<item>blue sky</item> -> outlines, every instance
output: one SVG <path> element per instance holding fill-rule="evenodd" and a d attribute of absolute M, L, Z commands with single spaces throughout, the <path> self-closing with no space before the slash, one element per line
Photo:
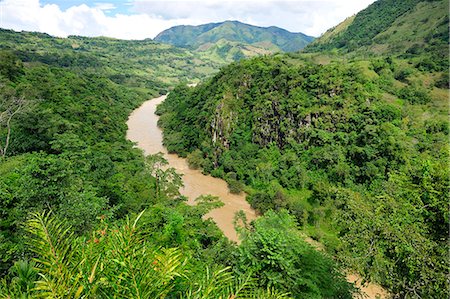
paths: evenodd
<path fill-rule="evenodd" d="M 74 6 L 78 6 L 84 4 L 93 7 L 98 7 L 102 5 L 106 8 L 109 6 L 112 7 L 103 11 L 112 16 L 118 13 L 125 14 L 129 15 L 134 13 L 129 9 L 132 5 L 132 1 L 104 0 L 87 1 L 85 0 L 42 0 L 39 2 L 43 5 L 50 4 L 55 4 L 59 6 L 61 10 L 66 10 Z"/>
<path fill-rule="evenodd" d="M 81 0 L 0 0 L 0 28 L 43 32 L 56 36 L 64 37 L 70 35 L 97 36 L 106 36 L 127 39 L 137 39 L 152 38 L 161 31 L 176 25 L 198 25 L 211 22 L 218 22 L 226 20 L 238 20 L 242 22 L 264 27 L 277 26 L 293 32 L 302 32 L 309 35 L 318 36 L 332 27 L 371 4 L 375 0 L 205 0 L 201 1 L 197 0 L 95 0 L 91 1 Z"/>

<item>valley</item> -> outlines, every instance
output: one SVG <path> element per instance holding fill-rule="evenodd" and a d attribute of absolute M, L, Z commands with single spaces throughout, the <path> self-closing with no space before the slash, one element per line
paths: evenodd
<path fill-rule="evenodd" d="M 253 3 L 219 3 L 193 11 L 183 10 L 183 5 L 162 15 L 148 14 L 159 6 L 132 1 L 124 5 L 56 3 L 35 1 L 36 9 L 65 15 L 53 24 L 66 34 L 56 38 L 46 33 L 0 29 L 0 298 L 188 298 L 192 299 L 397 298 L 448 298 L 449 224 L 448 202 L 450 186 L 449 152 L 449 0 L 377 0 L 352 16 L 340 15 L 342 21 L 316 38 L 299 32 L 319 25 L 306 17 L 297 19 L 292 33 L 274 25 L 256 26 L 241 22 L 252 18 L 207 19 L 183 25 L 183 19 L 172 19 L 176 13 L 186 16 L 224 5 L 230 10 L 240 6 L 244 15 L 256 17 L 274 5 L 266 19 L 271 20 L 273 11 L 299 16 L 343 13 L 331 5 L 305 8 L 304 3 L 264 3 L 254 16 Z M 134 20 L 164 29 L 154 39 L 128 40 L 100 36 L 88 37 L 77 34 L 91 28 L 82 22 L 100 21 L 145 32 L 155 29 L 122 21 Z M 18 26 L 38 20 L 8 14 L 4 19 Z M 24 10 L 11 1 L 3 1 L 0 8 Z"/>
<path fill-rule="evenodd" d="M 138 108 L 132 112 L 127 122 L 128 128 L 127 135 L 127 139 L 136 142 L 136 146 L 144 151 L 145 156 L 159 153 L 163 153 L 168 162 L 167 167 L 172 167 L 182 176 L 183 184 L 180 193 L 188 198 L 187 204 L 196 205 L 195 199 L 203 195 L 208 195 L 217 196 L 224 205 L 211 211 L 203 216 L 206 218 L 211 218 L 217 225 L 226 237 L 232 241 L 240 243 L 237 233 L 235 229 L 234 220 L 236 213 L 243 211 L 248 221 L 256 219 L 257 215 L 246 200 L 246 194 L 231 194 L 226 182 L 224 180 L 205 175 L 198 169 L 191 169 L 186 159 L 180 157 L 176 154 L 169 154 L 163 144 L 162 130 L 157 126 L 159 117 L 156 114 L 156 108 L 160 103 L 166 99 L 166 96 L 161 96 L 145 102 Z M 348 281 L 356 284 L 365 298 L 370 299 L 381 299 L 389 297 L 386 291 L 377 284 L 368 283 L 362 283 L 362 278 L 356 274 L 348 274 L 346 277 Z M 304 240 L 316 247 L 318 243 L 308 237 Z M 317 248 L 317 250 L 323 250 L 323 245 L 322 248 Z"/>
<path fill-rule="evenodd" d="M 163 145 L 163 141 L 161 129 L 156 125 L 159 118 L 155 113 L 157 105 L 161 103 L 167 96 L 163 96 L 145 102 L 131 114 L 127 123 L 128 125 L 127 138 L 136 143 L 139 148 L 143 150 L 146 155 L 152 154 L 163 153 L 168 162 L 168 166 L 173 168 L 182 176 L 183 184 L 181 188 L 180 193 L 188 198 L 187 204 L 195 205 L 195 199 L 203 195 L 208 195 L 217 196 L 225 205 L 213 210 L 204 216 L 207 218 L 211 217 L 227 238 L 235 242 L 239 243 L 239 239 L 235 230 L 233 222 L 235 214 L 240 211 L 244 211 L 246 218 L 250 221 L 256 218 L 255 212 L 250 206 L 245 198 L 245 194 L 231 194 L 225 181 L 202 174 L 200 170 L 190 168 L 186 159 L 178 157 L 176 154 L 169 154 Z"/>

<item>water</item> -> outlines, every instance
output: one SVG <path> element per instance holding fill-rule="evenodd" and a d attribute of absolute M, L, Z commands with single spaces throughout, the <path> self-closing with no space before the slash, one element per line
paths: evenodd
<path fill-rule="evenodd" d="M 180 190 L 182 194 L 188 197 L 188 203 L 194 205 L 194 199 L 203 194 L 210 194 L 218 197 L 223 201 L 225 205 L 208 213 L 206 216 L 212 218 L 223 232 L 226 237 L 233 241 L 239 242 L 238 237 L 234 229 L 233 220 L 235 213 L 242 209 L 245 213 L 248 220 L 252 220 L 256 218 L 255 212 L 245 199 L 245 194 L 236 195 L 229 193 L 227 183 L 223 180 L 202 174 L 199 170 L 195 170 L 189 169 L 186 159 L 181 158 L 174 154 L 168 154 L 162 143 L 162 130 L 156 125 L 159 118 L 155 113 L 156 106 L 164 100 L 167 96 L 162 96 L 145 102 L 130 115 L 127 124 L 128 125 L 127 138 L 132 141 L 137 143 L 137 147 L 141 148 L 146 155 L 162 152 L 169 163 L 169 166 L 175 168 L 178 173 L 183 175 L 184 187 Z M 355 282 L 357 286 L 361 288 L 362 292 L 368 299 L 383 298 L 387 298 L 388 294 L 383 288 L 376 284 L 369 283 L 364 286 L 361 285 L 361 277 L 356 274 L 347 274 L 347 280 L 351 282 Z M 310 243 L 313 242 L 307 238 L 306 241 Z"/>
<path fill-rule="evenodd" d="M 174 154 L 169 154 L 162 143 L 162 130 L 156 125 L 159 118 L 155 113 L 156 106 L 164 100 L 167 96 L 162 96 L 145 102 L 130 115 L 127 124 L 128 125 L 127 138 L 132 141 L 137 143 L 137 147 L 143 150 L 146 155 L 162 152 L 169 163 L 169 166 L 175 168 L 178 173 L 182 175 L 184 186 L 179 192 L 188 198 L 188 204 L 194 205 L 194 199 L 203 194 L 208 194 L 219 197 L 224 204 L 223 207 L 213 210 L 206 215 L 206 219 L 210 217 L 230 240 L 238 242 L 238 237 L 234 229 L 233 220 L 235 213 L 241 210 L 245 213 L 249 221 L 256 218 L 255 212 L 245 199 L 245 194 L 231 194 L 228 189 L 227 183 L 223 180 L 202 174 L 200 170 L 189 169 L 186 159 L 181 158 Z"/>

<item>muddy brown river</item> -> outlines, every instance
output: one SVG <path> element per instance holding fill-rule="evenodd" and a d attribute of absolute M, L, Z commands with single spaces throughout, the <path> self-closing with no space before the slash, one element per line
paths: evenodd
<path fill-rule="evenodd" d="M 223 207 L 213 210 L 205 216 L 212 219 L 229 239 L 238 242 L 238 237 L 234 229 L 233 220 L 235 213 L 241 210 L 246 214 L 248 221 L 257 218 L 254 211 L 245 199 L 245 194 L 234 195 L 229 192 L 226 181 L 202 174 L 200 170 L 189 169 L 186 159 L 178 157 L 176 154 L 169 154 L 162 143 L 162 130 L 156 125 L 159 118 L 155 113 L 156 106 L 164 100 L 167 96 L 162 96 L 145 102 L 130 115 L 127 124 L 128 125 L 127 138 L 136 143 L 138 147 L 142 149 L 146 155 L 162 152 L 169 163 L 169 166 L 174 168 L 182 177 L 184 185 L 180 190 L 181 194 L 188 198 L 188 203 L 192 205 L 197 197 L 208 194 L 219 197 L 224 204 Z"/>
<path fill-rule="evenodd" d="M 213 210 L 205 216 L 212 218 L 228 239 L 239 242 L 237 234 L 234 229 L 233 220 L 235 213 L 241 210 L 245 213 L 249 221 L 256 218 L 255 212 L 245 199 L 245 194 L 236 195 L 229 192 L 226 182 L 220 179 L 205 175 L 198 170 L 189 169 L 186 159 L 178 157 L 176 154 L 169 154 L 163 145 L 162 140 L 162 130 L 156 125 L 159 118 L 155 113 L 156 106 L 164 100 L 167 96 L 162 96 L 145 102 L 141 106 L 132 112 L 127 122 L 128 127 L 127 138 L 136 143 L 137 147 L 143 150 L 145 155 L 154 154 L 162 152 L 169 163 L 169 166 L 174 168 L 182 176 L 184 187 L 180 190 L 182 195 L 188 196 L 188 203 L 193 205 L 195 200 L 198 196 L 208 194 L 219 197 L 224 204 L 223 207 Z M 355 274 L 348 274 L 347 280 L 355 283 L 361 290 L 365 298 L 369 299 L 382 298 L 387 298 L 388 294 L 384 289 L 377 285 L 372 283 L 361 286 L 360 282 L 361 278 Z"/>

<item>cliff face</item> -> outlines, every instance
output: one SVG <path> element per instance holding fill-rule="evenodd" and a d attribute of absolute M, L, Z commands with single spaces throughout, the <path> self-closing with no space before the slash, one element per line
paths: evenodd
<path fill-rule="evenodd" d="M 208 92 L 215 93 L 201 99 L 202 107 L 196 105 L 194 109 L 201 109 L 207 111 L 210 140 L 215 147 L 230 149 L 230 145 L 238 143 L 238 139 L 243 137 L 262 148 L 272 143 L 283 149 L 290 141 L 299 143 L 314 139 L 310 133 L 316 128 L 321 128 L 325 131 L 332 132 L 339 130 L 337 125 L 347 121 L 349 112 L 360 108 L 361 101 L 365 105 L 365 99 L 354 86 L 342 84 L 346 79 L 353 80 L 362 80 L 358 84 L 363 84 L 364 79 L 358 77 L 357 71 L 353 74 L 347 69 L 334 66 L 323 67 L 304 64 L 300 67 L 296 67 L 280 60 L 274 64 L 261 58 L 264 63 L 259 66 L 248 69 L 239 65 L 231 74 L 221 73 L 203 87 L 199 95 Z M 259 81 L 261 75 L 267 79 L 265 83 Z M 324 80 L 317 80 L 322 75 L 328 77 Z M 188 106 L 190 100 L 186 98 Z"/>
<path fill-rule="evenodd" d="M 326 132 L 331 133 L 348 130 L 348 120 L 379 99 L 374 95 L 369 96 L 365 86 L 366 80 L 355 67 L 343 67 L 338 65 L 320 66 L 304 62 L 294 65 L 283 59 L 259 58 L 230 66 L 206 83 L 191 91 L 179 92 L 174 96 L 169 96 L 163 107 L 176 113 L 169 119 L 185 120 L 196 115 L 200 116 L 192 122 L 184 122 L 180 125 L 191 131 L 201 130 L 202 134 L 195 145 L 188 141 L 194 147 L 198 148 L 202 142 L 207 142 L 213 148 L 220 148 L 220 152 L 246 143 L 252 143 L 261 148 L 273 144 L 282 149 L 288 144 L 293 143 L 304 144 L 307 148 L 321 143 L 320 140 Z"/>

